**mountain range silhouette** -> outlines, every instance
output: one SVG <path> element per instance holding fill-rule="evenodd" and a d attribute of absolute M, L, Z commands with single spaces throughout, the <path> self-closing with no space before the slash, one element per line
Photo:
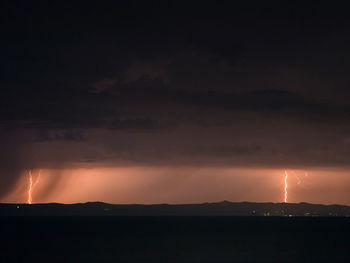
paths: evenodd
<path fill-rule="evenodd" d="M 290 217 L 297 216 L 337 216 L 350 217 L 350 207 L 343 205 L 328 205 L 304 203 L 271 203 L 237 202 L 221 201 L 223 202 L 194 204 L 112 204 L 100 202 L 93 202 L 70 204 L 51 203 L 33 204 L 12 204 L 4 203 L 0 204 L 0 215 L 5 216 L 286 216 Z"/>

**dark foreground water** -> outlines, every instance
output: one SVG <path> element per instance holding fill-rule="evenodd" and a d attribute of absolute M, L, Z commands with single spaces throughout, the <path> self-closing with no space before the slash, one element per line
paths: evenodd
<path fill-rule="evenodd" d="M 309 218 L 261 217 L 0 217 L 0 235 L 1 241 L 0 252 L 0 262 L 133 262 L 309 262 L 350 262 L 350 218 L 324 218 L 319 217 Z"/>

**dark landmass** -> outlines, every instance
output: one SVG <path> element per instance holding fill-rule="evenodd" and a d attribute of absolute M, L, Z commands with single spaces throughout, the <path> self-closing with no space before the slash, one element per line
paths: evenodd
<path fill-rule="evenodd" d="M 335 216 L 350 217 L 350 207 L 341 205 L 326 205 L 303 203 L 259 203 L 243 202 L 237 203 L 225 201 L 216 203 L 190 204 L 175 205 L 163 204 L 144 205 L 136 204 L 125 205 L 115 204 L 109 204 L 101 202 L 94 202 L 71 204 L 60 204 L 56 203 L 38 204 L 0 204 L 0 215 L 5 216 L 290 216 Z"/>
<path fill-rule="evenodd" d="M 265 262 L 350 262 L 350 218 L 341 217 L 228 217 L 203 216 L 169 217 L 165 216 L 157 217 L 148 216 L 126 217 L 101 216 L 95 217 L 86 216 L 72 217 L 49 217 L 21 216 L 19 217 L 0 217 L 0 262 L 50 263 L 73 262 L 127 262 L 194 263 Z"/>
<path fill-rule="evenodd" d="M 0 262 L 23 262 L 27 263 L 54 262 L 148 262 L 197 263 L 262 262 L 350 262 L 350 218 L 345 217 L 350 214 L 350 207 L 337 205 L 318 205 L 303 203 L 298 204 L 282 203 L 233 203 L 225 202 L 182 205 L 115 205 L 98 202 L 79 204 L 0 204 Z"/>

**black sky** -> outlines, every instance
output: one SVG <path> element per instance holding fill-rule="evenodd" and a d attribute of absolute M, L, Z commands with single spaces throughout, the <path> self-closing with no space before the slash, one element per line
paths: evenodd
<path fill-rule="evenodd" d="M 15 183 L 20 170 L 41 167 L 63 167 L 74 164 L 82 167 L 95 164 L 136 166 L 141 165 L 275 167 L 321 167 L 326 166 L 343 167 L 348 166 L 350 154 L 349 96 L 350 42 L 350 21 L 347 8 L 332 1 L 314 1 L 310 3 L 291 1 L 234 1 L 217 3 L 213 1 L 73 1 L 1 1 L 1 39 L 0 46 L 1 68 L 0 126 L 1 160 L 1 178 L 0 195 L 6 193 Z"/>

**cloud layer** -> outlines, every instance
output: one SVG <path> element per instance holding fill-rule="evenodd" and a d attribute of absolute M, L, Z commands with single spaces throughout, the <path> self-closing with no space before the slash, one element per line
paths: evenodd
<path fill-rule="evenodd" d="M 1 134 L 0 141 L 3 146 L 1 179 L 4 183 L 0 190 L 0 195 L 8 190 L 16 182 L 18 170 L 34 167 L 64 167 L 72 165 L 124 165 L 253 166 L 276 167 L 293 166 L 348 166 L 350 136 L 348 96 L 350 59 L 347 51 L 350 41 L 347 30 L 350 23 L 346 11 L 322 2 L 315 4 L 282 4 L 277 2 L 246 4 L 210 4 L 202 1 L 198 3 L 112 2 L 94 3 L 87 1 L 67 4 L 63 2 L 49 3 L 39 1 L 35 3 L 2 3 L 4 25 L 2 32 L 3 40 L 0 44 L 1 68 L 0 126 Z"/>

